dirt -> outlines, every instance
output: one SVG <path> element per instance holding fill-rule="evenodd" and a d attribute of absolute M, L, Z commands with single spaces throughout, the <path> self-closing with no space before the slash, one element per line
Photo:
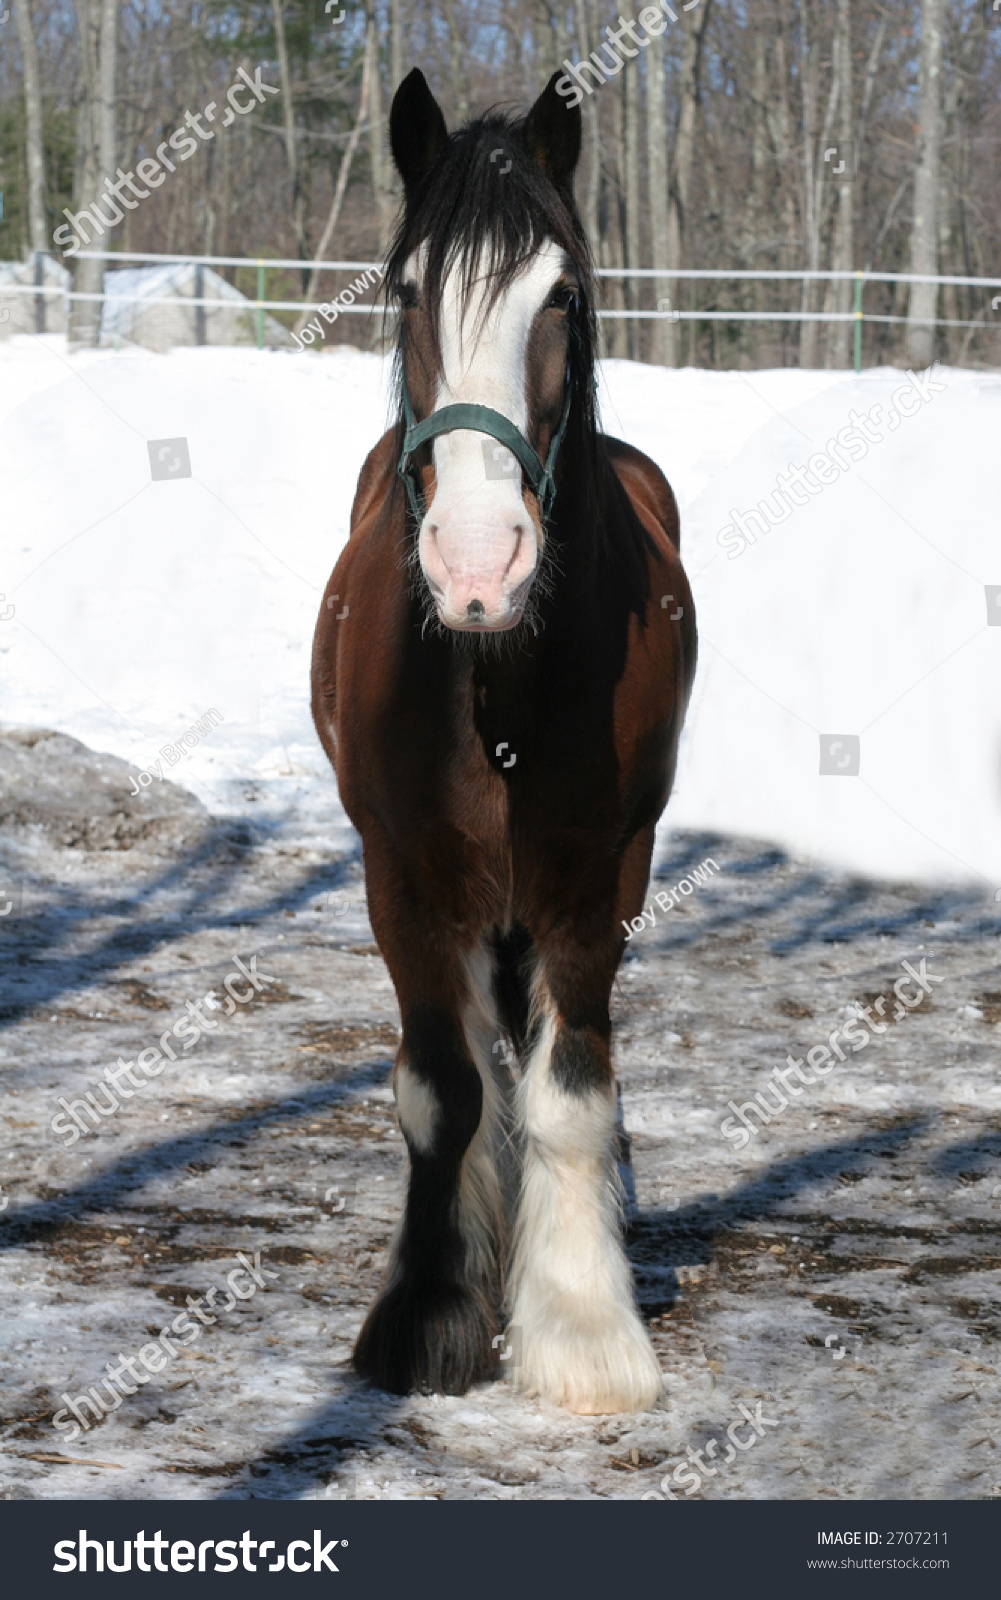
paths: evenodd
<path fill-rule="evenodd" d="M 663 1402 L 643 1417 L 579 1418 L 518 1395 L 502 1377 L 459 1398 L 388 1396 L 362 1386 L 349 1371 L 350 1345 L 378 1283 L 403 1191 L 403 1151 L 388 1081 L 399 1032 L 394 992 L 368 927 L 358 850 L 316 805 L 297 809 L 276 781 L 245 815 L 214 816 L 167 780 L 130 797 L 130 768 L 58 734 L 10 729 L 0 737 L 0 885 L 14 908 L 0 924 L 0 1067 L 6 1087 L 0 1193 L 2 1495 L 25 1497 L 635 1498 L 686 1492 L 669 1473 L 760 1405 L 769 1424 L 730 1462 L 711 1451 L 693 1498 L 981 1498 L 1001 1495 L 999 1351 L 1001 1332 L 1001 1005 L 998 909 L 971 890 L 868 882 L 829 874 L 756 841 L 665 834 L 655 872 L 668 885 L 710 853 L 722 870 L 630 943 L 614 995 L 615 1047 L 636 1194 L 626 1224 L 638 1300 L 666 1376 Z M 775 1067 L 825 1041 L 855 1002 L 872 1007 L 922 957 L 941 983 L 887 1031 L 791 1102 L 739 1152 L 719 1131 L 730 1101 L 747 1103 Z M 121 1056 L 128 1061 L 256 954 L 267 983 L 196 1042 L 96 1128 L 69 1146 L 50 1128 L 61 1098 L 76 1100 Z M 204 1302 L 215 1286 L 217 1319 L 112 1414 L 71 1439 L 51 1417 L 157 1335 L 189 1300 Z M 224 1284 L 240 1253 L 273 1274 L 226 1312 Z"/>

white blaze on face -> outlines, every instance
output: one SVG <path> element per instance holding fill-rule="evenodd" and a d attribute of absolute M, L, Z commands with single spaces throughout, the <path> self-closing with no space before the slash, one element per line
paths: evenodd
<path fill-rule="evenodd" d="M 513 627 L 520 618 L 535 575 L 540 552 L 538 530 L 522 496 L 522 469 L 510 452 L 490 436 L 466 429 L 439 435 L 433 442 L 436 488 L 419 533 L 419 559 L 444 624 L 464 631 L 496 631 Z M 482 310 L 491 286 L 485 278 L 475 283 L 463 312 L 457 267 L 446 282 L 442 299 L 441 350 L 444 376 L 433 409 L 460 403 L 480 404 L 499 412 L 528 436 L 527 353 L 531 325 L 560 277 L 564 264 L 563 250 L 548 241 L 484 319 Z"/>

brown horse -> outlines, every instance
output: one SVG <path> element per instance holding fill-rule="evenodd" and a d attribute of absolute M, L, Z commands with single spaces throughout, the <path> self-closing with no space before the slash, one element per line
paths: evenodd
<path fill-rule="evenodd" d="M 679 518 L 670 485 L 649 458 L 598 431 L 594 406 L 594 276 L 571 185 L 580 147 L 580 114 L 555 95 L 555 77 L 524 120 L 493 114 L 450 136 L 421 72 L 414 70 L 396 92 L 390 136 L 406 199 L 386 278 L 400 313 L 400 418 L 367 458 L 359 478 L 348 543 L 329 582 L 314 639 L 312 712 L 346 809 L 363 841 L 370 920 L 399 997 L 403 1033 L 393 1081 L 409 1162 L 409 1190 L 389 1269 L 354 1349 L 356 1370 L 389 1392 L 459 1392 L 494 1372 L 504 1317 L 521 1388 L 588 1414 L 645 1409 L 660 1394 L 661 1372 L 635 1305 L 621 1235 L 615 1160 L 616 1089 L 610 1054 L 609 994 L 624 947 L 623 922 L 639 915 L 647 887 L 656 820 L 667 802 L 695 661 L 694 609 L 679 557 Z M 516 1088 L 505 1062 L 507 1038 L 521 1064 Z"/>

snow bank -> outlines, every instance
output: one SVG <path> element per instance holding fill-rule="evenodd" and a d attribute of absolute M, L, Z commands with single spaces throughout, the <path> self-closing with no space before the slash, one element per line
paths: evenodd
<path fill-rule="evenodd" d="M 1001 422 L 1001 379 L 937 370 L 930 393 L 893 370 L 853 375 L 790 371 L 712 374 L 607 362 L 602 377 L 604 424 L 650 453 L 670 476 L 683 510 L 683 546 L 699 612 L 701 662 L 670 824 L 758 835 L 833 864 L 889 877 L 981 879 L 989 896 L 1001 881 L 1001 627 L 988 626 L 987 585 L 1001 585 L 993 432 Z M 0 347 L 1 611 L 0 634 L 0 720 L 49 725 L 146 768 L 213 706 L 226 719 L 169 773 L 214 808 L 235 803 L 228 779 L 284 781 L 289 803 L 337 804 L 308 714 L 308 652 L 321 591 L 345 538 L 356 472 L 388 416 L 387 367 L 378 357 L 335 348 L 320 356 L 225 349 L 67 356 L 61 337 L 15 338 Z M 733 519 L 774 494 L 779 475 L 826 451 L 826 461 L 785 520 L 741 549 Z M 191 477 L 178 456 L 177 476 L 151 481 L 150 440 L 187 440 Z M 839 444 L 855 410 L 881 438 Z M 837 745 L 820 775 L 822 735 Z"/>

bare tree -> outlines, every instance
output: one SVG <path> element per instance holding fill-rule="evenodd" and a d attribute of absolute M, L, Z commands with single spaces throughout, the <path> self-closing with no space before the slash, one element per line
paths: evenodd
<path fill-rule="evenodd" d="M 853 109 L 852 42 L 851 0 L 838 0 L 834 49 L 839 107 L 839 158 L 846 163 L 845 179 L 838 188 L 835 233 L 831 264 L 834 271 L 851 271 L 854 267 L 854 183 L 858 162 L 858 152 L 852 153 L 854 130 Z M 828 365 L 844 367 L 851 363 L 853 332 L 851 323 L 833 322 L 828 324 Z M 852 285 L 849 280 L 835 281 L 832 299 L 834 309 L 840 313 L 850 312 L 853 301 Z"/>
<path fill-rule="evenodd" d="M 599 202 L 601 183 L 601 141 L 599 107 L 593 95 L 586 97 L 583 114 L 586 149 L 586 170 L 582 208 L 582 216 L 589 243 L 597 256 L 599 250 Z M 589 54 L 591 47 L 593 15 L 595 0 L 575 0 L 575 18 L 578 56 L 582 60 Z"/>
<path fill-rule="evenodd" d="M 558 68 L 566 56 L 569 45 L 569 35 L 566 0 L 556 0 L 555 9 L 553 16 L 554 51 L 553 70 Z"/>
<path fill-rule="evenodd" d="M 769 180 L 768 77 L 768 38 L 763 28 L 757 26 L 753 43 L 753 58 L 751 100 L 752 133 L 750 158 L 751 174 L 745 217 L 743 254 L 746 265 L 752 269 L 756 266 L 766 230 Z M 763 311 L 766 301 L 767 285 L 755 279 L 751 286 L 751 299 L 754 310 Z M 756 324 L 750 324 L 749 337 L 756 357 L 759 341 Z"/>
<path fill-rule="evenodd" d="M 624 100 L 620 93 L 611 97 L 610 109 L 613 117 L 614 136 L 604 148 L 598 216 L 598 234 L 599 264 L 601 268 L 614 270 L 625 266 L 625 249 L 623 207 Z M 614 359 L 628 355 L 628 339 L 624 319 L 616 316 L 609 319 L 604 325 L 603 352 Z M 624 282 L 622 276 L 613 276 L 604 280 L 605 309 L 619 313 L 626 308 Z"/>
<path fill-rule="evenodd" d="M 911 236 L 911 273 L 935 276 L 938 266 L 938 227 L 937 216 L 942 115 L 942 22 L 943 0 L 921 0 L 921 29 L 919 134 L 916 158 Z M 934 319 L 937 302 L 937 285 L 922 283 L 910 285 L 907 338 L 908 353 L 915 365 L 928 366 L 933 359 L 935 339 Z"/>
<path fill-rule="evenodd" d="M 35 255 L 35 283 L 42 283 L 43 255 L 48 245 L 45 212 L 44 156 L 40 83 L 37 47 L 32 22 L 29 0 L 18 0 L 15 11 L 22 64 L 26 121 L 26 147 L 28 175 L 28 198 L 30 246 Z M 45 296 L 38 294 L 35 301 L 35 316 L 36 332 L 45 332 Z"/>
<path fill-rule="evenodd" d="M 356 119 L 341 162 L 330 209 L 317 246 L 316 260 L 323 260 L 339 218 L 353 161 L 365 123 L 368 110 L 370 85 L 372 81 L 371 62 L 377 47 L 375 24 L 370 21 L 366 30 L 365 52 L 362 64 L 360 97 Z M 306 290 L 306 301 L 312 302 L 316 293 L 321 269 L 313 267 Z M 295 332 L 300 333 L 312 314 L 307 310 L 298 319 Z"/>
<path fill-rule="evenodd" d="M 298 257 L 305 262 L 308 258 L 305 218 L 305 199 L 300 182 L 296 140 L 294 92 L 290 72 L 284 21 L 285 0 L 270 0 L 276 41 L 282 101 L 286 158 L 291 194 L 292 217 Z M 303 273 L 303 288 L 307 287 L 305 267 Z"/>
<path fill-rule="evenodd" d="M 44 198 L 45 194 L 41 96 L 38 57 L 29 0 L 20 0 L 14 8 L 22 63 L 26 119 L 30 245 L 34 252 L 44 251 L 47 247 L 47 239 Z"/>
<path fill-rule="evenodd" d="M 367 17 L 366 52 L 369 76 L 369 143 L 372 184 L 379 235 L 378 252 L 381 259 L 387 247 L 395 210 L 389 156 L 383 119 L 378 25 L 375 8 L 375 0 L 367 0 Z"/>
<path fill-rule="evenodd" d="M 797 186 L 795 182 L 796 160 L 793 139 L 793 121 L 789 91 L 791 72 L 791 25 L 788 9 L 788 0 L 780 0 L 780 22 L 775 41 L 775 109 L 772 135 L 779 159 L 779 185 L 783 200 L 783 236 L 777 253 L 779 269 L 790 270 L 795 267 L 794 252 L 796 237 L 796 208 Z"/>
<path fill-rule="evenodd" d="M 402 7 L 402 0 L 390 0 L 390 61 L 391 87 L 393 94 L 406 74 L 404 48 L 404 37 Z"/>
<path fill-rule="evenodd" d="M 459 24 L 462 7 L 454 0 L 442 0 L 447 26 L 450 72 L 451 83 L 454 95 L 455 115 L 457 124 L 465 124 L 469 115 L 468 82 L 465 61 L 465 44 Z"/>
<path fill-rule="evenodd" d="M 665 7 L 670 26 L 635 57 L 624 42 L 614 0 L 372 0 L 334 28 L 322 1 L 248 0 L 232 11 L 236 31 L 229 43 L 192 0 L 120 5 L 117 0 L 6 0 L 18 12 L 13 50 L 0 59 L 0 115 L 8 228 L 0 231 L 0 252 L 18 252 L 76 208 L 84 250 L 115 242 L 135 250 L 314 257 L 336 189 L 336 254 L 372 260 L 383 243 L 396 188 L 385 125 L 386 100 L 412 62 L 421 64 L 453 123 L 471 108 L 525 100 L 565 58 L 583 61 L 600 52 L 607 82 L 592 73 L 583 98 L 584 154 L 576 176 L 581 214 L 599 265 L 784 269 L 864 266 L 903 273 L 915 265 L 964 276 L 991 275 L 1001 251 L 1001 166 L 990 160 L 1001 96 L 1001 33 L 988 0 L 946 6 L 943 0 L 755 0 L 754 5 Z M 618 320 L 603 325 L 609 349 L 727 365 L 738 359 L 844 363 L 850 358 L 851 321 L 840 324 L 658 324 Z M 866 313 L 901 317 L 902 324 L 866 322 L 867 360 L 909 360 L 907 308 L 924 360 L 940 350 L 992 364 L 999 356 L 989 295 L 961 286 L 919 289 L 869 282 Z M 112 193 L 119 158 L 128 169 L 170 137 L 189 107 L 223 102 L 237 66 L 254 73 L 263 55 L 284 92 L 280 110 L 215 123 L 213 141 L 133 209 L 126 188 Z M 620 277 L 602 282 L 607 307 L 653 306 L 658 298 L 739 311 L 849 310 L 850 287 L 789 282 L 629 285 Z M 367 116 L 355 134 L 363 37 L 374 19 L 380 69 L 366 68 Z M 856 178 L 850 189 L 825 181 L 853 135 Z M 71 325 L 78 337 L 97 338 L 97 303 L 77 301 Z M 79 290 L 100 291 L 102 269 L 77 260 Z M 931 341 L 936 306 L 944 319 L 974 324 Z M 268 282 L 279 299 L 300 293 L 291 272 Z M 125 71 L 108 79 L 115 59 L 114 17 Z M 332 180 L 313 185 L 333 147 Z M 252 293 L 252 271 L 233 278 Z M 914 135 L 923 94 L 925 126 Z M 33 21 L 36 67 L 26 29 Z"/>
<path fill-rule="evenodd" d="M 663 40 L 655 39 L 647 53 L 647 152 L 651 261 L 652 268 L 665 267 L 668 259 L 668 179 L 665 58 Z M 649 346 L 651 360 L 663 364 L 671 364 L 670 323 L 655 320 L 652 324 Z M 672 309 L 678 304 L 678 285 L 676 280 L 654 279 L 657 300 L 669 299 Z"/>
<path fill-rule="evenodd" d="M 533 51 L 533 93 L 538 94 L 544 87 L 554 67 L 553 20 L 549 0 L 532 0 L 531 19 Z"/>
<path fill-rule="evenodd" d="M 80 210 L 96 208 L 105 226 L 113 226 L 124 215 L 101 181 L 113 182 L 116 168 L 116 76 L 118 0 L 75 0 L 82 88 L 78 117 L 77 175 L 74 198 Z M 98 300 L 72 300 L 69 333 L 70 343 L 96 346 L 99 341 L 102 303 Z M 74 286 L 77 293 L 99 296 L 103 291 L 104 263 L 90 259 L 77 259 Z M 99 225 L 93 244 L 99 249 L 105 227 Z"/>
<path fill-rule="evenodd" d="M 622 75 L 623 115 L 623 171 L 624 265 L 634 270 L 640 267 L 640 222 L 638 73 L 634 70 L 625 70 Z M 626 321 L 626 344 L 630 359 L 640 359 L 641 334 L 640 321 L 629 317 Z M 642 279 L 630 278 L 625 281 L 626 307 L 631 310 L 640 309 Z"/>
<path fill-rule="evenodd" d="M 804 214 L 808 271 L 815 272 L 821 268 L 821 248 L 827 181 L 832 169 L 827 160 L 840 86 L 837 72 L 832 72 L 826 104 L 818 139 L 814 142 L 821 74 L 819 13 L 812 13 L 811 0 L 800 0 L 800 73 L 802 85 L 802 135 Z M 800 339 L 800 366 L 813 368 L 817 363 L 817 321 L 802 320 Z M 803 279 L 801 305 L 804 314 L 816 310 L 816 280 Z"/>
<path fill-rule="evenodd" d="M 684 236 L 687 226 L 694 153 L 696 114 L 699 96 L 702 48 L 712 0 L 705 0 L 705 5 L 695 14 L 696 20 L 685 32 L 682 56 L 678 119 L 671 165 L 667 235 L 667 267 L 682 266 Z M 666 342 L 670 365 L 677 365 L 680 357 L 679 325 L 665 322 Z"/>

